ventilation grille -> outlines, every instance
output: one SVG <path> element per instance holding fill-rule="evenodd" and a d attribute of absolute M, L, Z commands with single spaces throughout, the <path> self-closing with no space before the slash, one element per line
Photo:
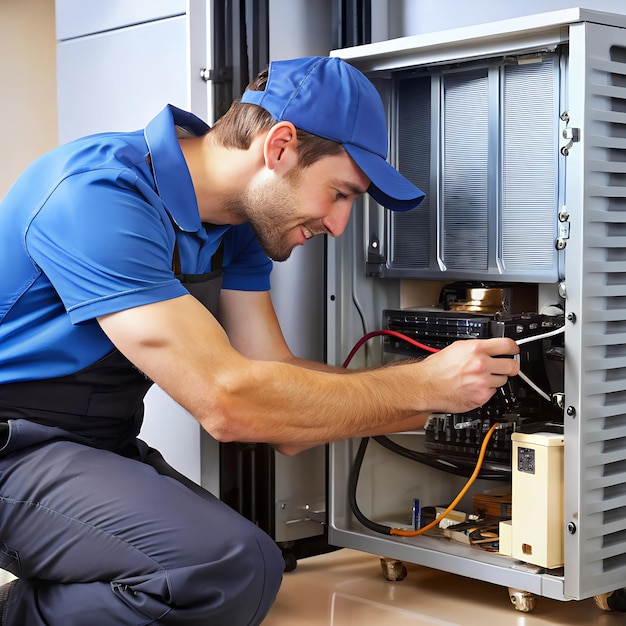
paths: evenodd
<path fill-rule="evenodd" d="M 558 127 L 559 61 L 557 55 L 548 55 L 535 63 L 519 65 L 503 60 L 451 69 L 433 69 L 426 75 L 399 76 L 396 80 L 394 138 L 396 167 L 426 193 L 426 199 L 418 208 L 405 214 L 394 214 L 390 219 L 387 267 L 378 274 L 393 277 L 492 280 L 496 278 L 534 282 L 553 282 L 558 276 L 558 256 L 555 246 L 558 205 Z"/>
<path fill-rule="evenodd" d="M 555 121 L 558 109 L 557 93 L 555 87 L 553 63 L 537 63 L 529 65 L 505 67 L 503 91 L 502 182 L 501 214 L 502 228 L 501 252 L 504 271 L 530 271 L 550 272 L 554 265 L 555 220 L 558 176 L 557 167 L 558 154 Z"/>
<path fill-rule="evenodd" d="M 603 584 L 622 586 L 626 580 L 626 48 L 614 46 L 605 60 L 595 55 L 589 55 L 587 98 L 588 116 L 585 121 L 586 163 L 587 170 L 583 232 L 582 284 L 584 309 L 582 333 L 580 385 L 581 399 L 581 515 L 584 520 L 584 539 L 580 545 L 580 570 L 587 576 L 596 575 Z"/>
<path fill-rule="evenodd" d="M 489 183 L 488 179 L 489 125 L 489 85 L 487 69 L 477 72 L 465 72 L 448 76 L 444 78 L 443 155 L 443 262 L 448 269 L 453 270 L 472 268 L 486 272 L 488 268 L 489 252 Z"/>
<path fill-rule="evenodd" d="M 425 198 L 416 210 L 405 213 L 392 213 L 393 251 L 393 265 L 405 268 L 428 268 L 433 251 L 431 247 L 431 211 L 434 206 L 430 186 L 431 140 L 431 78 L 421 78 L 398 81 L 398 95 L 401 105 L 398 109 L 398 122 L 395 127 L 398 150 L 398 170 L 425 193 Z"/>

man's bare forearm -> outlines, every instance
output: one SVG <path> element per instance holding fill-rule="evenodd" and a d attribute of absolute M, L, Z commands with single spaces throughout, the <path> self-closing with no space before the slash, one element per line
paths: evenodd
<path fill-rule="evenodd" d="M 177 299 L 119 312 L 98 320 L 111 340 L 133 363 L 193 415 L 210 434 L 220 441 L 266 442 L 279 446 L 299 446 L 396 431 L 401 423 L 415 429 L 431 412 L 464 412 L 484 404 L 507 379 L 520 371 L 516 360 L 493 357 L 517 354 L 518 348 L 512 340 L 504 338 L 460 341 L 421 361 L 359 371 L 349 371 L 318 364 L 303 367 L 301 361 L 292 362 L 288 350 L 280 350 L 268 360 L 251 358 L 234 349 L 221 326 L 189 295 Z"/>

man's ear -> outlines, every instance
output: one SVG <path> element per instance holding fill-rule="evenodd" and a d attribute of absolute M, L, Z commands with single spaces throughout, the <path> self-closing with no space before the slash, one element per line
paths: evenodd
<path fill-rule="evenodd" d="M 264 157 L 267 168 L 281 175 L 285 173 L 297 164 L 298 160 L 297 143 L 297 135 L 295 126 L 291 122 L 285 121 L 281 121 L 272 127 L 266 136 L 264 144 Z"/>

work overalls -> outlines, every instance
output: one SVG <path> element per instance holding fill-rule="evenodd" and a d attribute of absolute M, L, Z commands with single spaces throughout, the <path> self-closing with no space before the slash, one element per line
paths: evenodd
<path fill-rule="evenodd" d="M 137 438 L 143 415 L 143 398 L 152 383 L 118 351 L 114 350 L 95 364 L 75 374 L 56 379 L 0 385 L 0 566 L 20 578 L 9 597 L 8 626 L 102 626 L 175 624 L 230 626 L 261 623 L 275 598 L 284 568 L 283 555 L 268 535 L 206 491 L 171 468 L 159 453 Z M 181 277 L 184 284 L 211 312 L 216 313 L 221 281 L 222 269 L 214 269 L 210 274 Z"/>

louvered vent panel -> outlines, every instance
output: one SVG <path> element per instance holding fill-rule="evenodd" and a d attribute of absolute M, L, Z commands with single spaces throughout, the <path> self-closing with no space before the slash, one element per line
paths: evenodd
<path fill-rule="evenodd" d="M 612 46 L 606 60 L 594 54 L 589 56 L 586 132 L 587 167 L 583 233 L 582 287 L 584 312 L 580 381 L 582 398 L 581 451 L 581 515 L 584 519 L 584 535 L 580 543 L 580 571 L 585 573 L 582 584 L 590 575 L 597 575 L 599 581 L 626 583 L 626 47 Z"/>
<path fill-rule="evenodd" d="M 430 179 L 431 135 L 431 81 L 429 77 L 398 81 L 398 120 L 396 138 L 398 157 L 397 168 L 427 196 L 415 211 L 391 213 L 393 240 L 393 245 L 390 263 L 391 267 L 416 268 L 429 268 L 432 254 L 430 240 L 431 218 L 431 204 Z"/>
<path fill-rule="evenodd" d="M 555 262 L 556 216 L 558 175 L 557 170 L 558 143 L 556 133 L 558 86 L 556 70 L 559 62 L 553 59 L 540 63 L 506 66 L 504 70 L 503 90 L 502 195 L 502 264 L 506 271 L 551 271 Z"/>
<path fill-rule="evenodd" d="M 409 179 L 426 193 L 425 201 L 416 209 L 407 213 L 384 214 L 389 224 L 384 274 L 390 277 L 417 278 L 461 278 L 479 280 L 501 277 L 509 280 L 553 282 L 557 277 L 558 253 L 555 248 L 558 206 L 559 55 L 547 55 L 529 64 L 500 59 L 495 63 L 478 62 L 455 68 L 434 68 L 425 76 L 406 73 L 394 78 L 392 162 Z"/>
<path fill-rule="evenodd" d="M 444 110 L 443 133 L 444 137 L 443 188 L 443 261 L 449 270 L 459 269 L 479 271 L 488 269 L 489 251 L 488 159 L 489 131 L 489 89 L 487 69 L 477 71 L 446 75 L 444 79 Z"/>

